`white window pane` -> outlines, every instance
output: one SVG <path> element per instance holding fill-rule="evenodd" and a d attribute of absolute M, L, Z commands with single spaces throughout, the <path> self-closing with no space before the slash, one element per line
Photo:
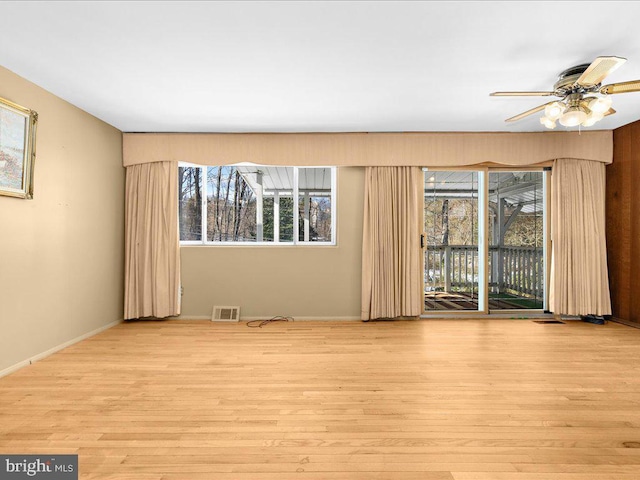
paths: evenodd
<path fill-rule="evenodd" d="M 333 193 L 334 168 L 327 167 L 313 168 L 250 165 L 195 167 L 184 165 L 179 167 L 180 177 L 180 241 L 201 241 L 209 243 L 297 243 L 305 241 L 330 243 L 333 239 L 334 208 Z M 297 219 L 300 223 L 300 236 L 296 239 Z M 301 211 L 296 212 L 297 203 Z M 203 239 L 203 229 L 207 231 Z"/>
<path fill-rule="evenodd" d="M 298 240 L 306 242 L 332 242 L 332 236 L 332 177 L 332 168 L 299 168 L 298 177 L 299 236 Z"/>
<path fill-rule="evenodd" d="M 236 167 L 229 166 L 207 167 L 207 241 L 234 242 L 256 241 L 257 233 L 256 210 L 256 194 L 249 183 L 248 176 L 241 173 Z"/>
<path fill-rule="evenodd" d="M 198 241 L 202 240 L 202 173 L 203 169 L 198 167 L 179 167 L 178 180 L 178 195 L 180 239 L 182 241 Z"/>

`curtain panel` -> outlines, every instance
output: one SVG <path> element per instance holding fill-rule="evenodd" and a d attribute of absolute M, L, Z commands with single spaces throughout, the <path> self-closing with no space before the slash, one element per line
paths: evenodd
<path fill-rule="evenodd" d="M 417 167 L 367 167 L 365 174 L 365 186 L 362 267 L 362 320 L 420 315 L 422 302 L 420 274 L 421 264 L 419 243 L 422 214 L 421 194 L 423 185 L 423 171 Z"/>
<path fill-rule="evenodd" d="M 180 314 L 180 284 L 179 239 L 177 213 L 178 209 L 177 202 L 178 165 L 174 162 L 160 162 L 130 166 L 126 170 L 125 203 L 125 274 L 124 319 L 131 319 L 150 317 L 161 318 Z"/>
<path fill-rule="evenodd" d="M 558 159 L 554 164 L 552 175 L 551 235 L 552 241 L 552 262 L 550 284 L 550 310 L 557 314 L 572 315 L 611 315 L 611 307 L 606 252 L 605 223 L 605 165 L 598 162 L 573 159 Z"/>

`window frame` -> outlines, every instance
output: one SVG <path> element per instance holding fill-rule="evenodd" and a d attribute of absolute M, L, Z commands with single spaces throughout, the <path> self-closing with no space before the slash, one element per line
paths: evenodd
<path fill-rule="evenodd" d="M 270 247 L 315 246 L 337 246 L 337 166 L 304 166 L 250 164 L 254 167 L 270 167 L 281 166 L 293 169 L 293 186 L 291 194 L 293 198 L 293 241 L 207 241 L 207 211 L 208 189 L 206 172 L 209 167 L 227 167 L 246 166 L 242 164 L 218 165 L 202 165 L 186 162 L 178 162 L 178 167 L 195 168 L 200 168 L 202 173 L 201 212 L 201 229 L 203 233 L 201 240 L 179 240 L 179 246 L 232 246 L 261 247 L 266 246 Z M 331 192 L 330 196 L 331 206 L 331 241 L 309 241 L 299 240 L 300 235 L 299 216 L 300 205 L 299 182 L 299 169 L 318 169 L 327 168 L 331 173 Z M 178 221 L 178 235 L 180 239 L 180 221 Z"/>

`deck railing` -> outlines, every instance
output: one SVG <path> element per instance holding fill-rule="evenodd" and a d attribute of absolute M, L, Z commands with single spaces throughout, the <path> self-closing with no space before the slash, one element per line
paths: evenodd
<path fill-rule="evenodd" d="M 506 292 L 521 296 L 538 298 L 542 298 L 543 293 L 544 273 L 543 248 L 539 247 L 499 246 L 489 246 L 489 263 L 488 267 L 490 292 Z M 425 252 L 425 287 L 426 291 L 469 292 L 478 291 L 479 267 L 477 246 L 446 245 L 428 246 Z"/>

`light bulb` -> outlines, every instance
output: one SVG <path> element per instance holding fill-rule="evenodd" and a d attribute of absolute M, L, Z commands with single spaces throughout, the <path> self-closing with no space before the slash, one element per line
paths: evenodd
<path fill-rule="evenodd" d="M 559 120 L 560 124 L 566 127 L 570 127 L 577 126 L 583 123 L 587 117 L 587 113 L 578 107 L 569 107 L 565 113 L 561 116 Z"/>
<path fill-rule="evenodd" d="M 545 108 L 545 115 L 549 120 L 554 121 L 558 119 L 562 115 L 565 110 L 566 106 L 560 102 L 555 102 L 548 104 Z"/>
<path fill-rule="evenodd" d="M 583 121 L 581 125 L 585 127 L 590 127 L 603 118 L 603 114 L 601 113 L 597 113 L 592 111 L 592 113 Z"/>
<path fill-rule="evenodd" d="M 540 118 L 540 123 L 546 127 L 550 129 L 554 129 L 556 126 L 556 125 L 555 121 L 551 120 L 545 116 Z"/>
<path fill-rule="evenodd" d="M 603 114 L 608 111 L 611 107 L 612 101 L 610 97 L 601 97 L 599 98 L 594 98 L 589 102 L 588 106 L 591 111 L 597 113 Z"/>

